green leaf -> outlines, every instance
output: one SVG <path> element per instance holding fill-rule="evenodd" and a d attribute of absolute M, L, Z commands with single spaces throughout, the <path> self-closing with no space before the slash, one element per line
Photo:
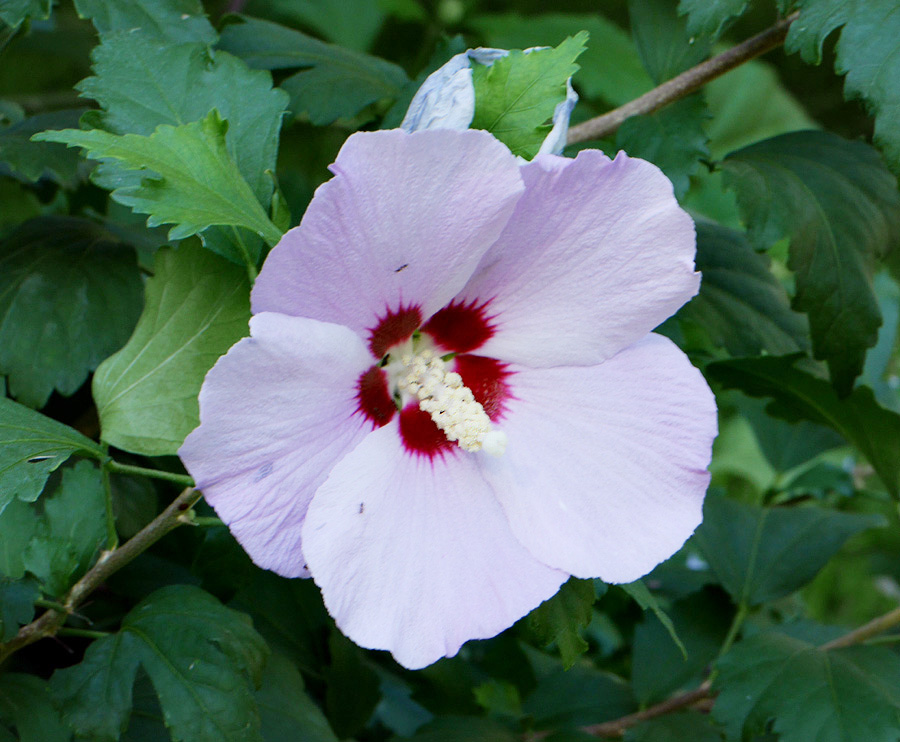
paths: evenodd
<path fill-rule="evenodd" d="M 861 98 L 875 117 L 874 140 L 885 153 L 895 172 L 900 171 L 900 17 L 894 0 L 802 0 L 799 4 L 801 17 L 791 25 L 785 45 L 788 52 L 800 51 L 805 61 L 819 63 L 821 59 L 822 45 L 832 31 L 843 26 L 836 48 L 835 71 L 846 76 L 844 94 L 847 99 Z"/>
<path fill-rule="evenodd" d="M 471 128 L 487 130 L 509 147 L 514 154 L 530 160 L 536 154 L 550 127 L 546 122 L 550 120 L 557 104 L 566 98 L 566 82 L 580 67 L 574 62 L 584 50 L 588 37 L 587 33 L 580 32 L 552 49 L 537 50 L 526 54 L 520 51 L 512 51 L 489 66 L 474 64 L 475 110 Z"/>
<path fill-rule="evenodd" d="M 711 724 L 706 715 L 696 712 L 678 712 L 640 723 L 626 731 L 624 737 L 625 742 L 721 742 L 723 735 Z"/>
<path fill-rule="evenodd" d="M 306 68 L 282 82 L 281 87 L 291 95 L 290 108 L 296 116 L 306 112 L 314 125 L 326 125 L 341 117 L 352 117 L 370 104 L 382 99 L 396 99 L 409 80 L 403 69 L 393 63 L 359 52 L 325 43 L 295 30 L 268 21 L 244 17 L 241 23 L 229 24 L 223 31 L 219 47 L 241 58 L 251 67 L 265 69 Z"/>
<path fill-rule="evenodd" d="M 140 639 L 132 633 L 124 631 L 92 642 L 79 665 L 56 671 L 51 680 L 51 689 L 60 708 L 63 719 L 77 735 L 99 742 L 116 742 L 127 726 L 132 707 L 132 688 L 139 663 Z"/>
<path fill-rule="evenodd" d="M 881 407 L 876 401 L 870 388 L 860 386 L 847 398 L 841 399 L 827 382 L 793 367 L 799 356 L 785 356 L 724 361 L 711 364 L 705 369 L 708 377 L 730 388 L 738 388 L 750 396 L 774 398 L 767 408 L 768 414 L 790 421 L 805 420 L 830 427 L 859 449 L 869 461 L 889 491 L 896 496 L 900 493 L 900 458 L 895 454 L 900 448 L 900 415 Z"/>
<path fill-rule="evenodd" d="M 830 133 L 809 131 L 782 135 L 739 150 L 724 160 L 727 181 L 737 192 L 739 205 L 749 227 L 750 240 L 760 247 L 768 247 L 786 235 L 791 240 L 788 266 L 796 273 L 797 288 L 793 307 L 809 315 L 815 357 L 828 362 L 833 382 L 841 395 L 849 392 L 863 365 L 865 350 L 875 344 L 881 318 L 871 283 L 873 267 L 900 238 L 900 200 L 895 177 L 883 166 L 876 151 L 862 142 L 848 141 Z"/>
<path fill-rule="evenodd" d="M 334 731 L 340 739 L 356 736 L 366 725 L 380 699 L 380 683 L 377 675 L 364 656 L 362 650 L 341 634 L 338 630 L 334 629 L 330 635 L 328 644 L 332 661 L 324 673 L 327 686 L 325 698 L 325 709 Z"/>
<path fill-rule="evenodd" d="M 344 0 L 263 0 L 251 0 L 247 9 L 250 14 L 272 17 L 288 25 L 306 27 L 341 46 L 362 51 L 367 49 L 375 39 L 384 21 L 386 5 L 382 0 L 355 0 L 350 13 Z"/>
<path fill-rule="evenodd" d="M 0 19 L 10 27 L 17 27 L 27 18 L 45 19 L 49 17 L 52 5 L 52 0 L 4 0 L 0 5 Z"/>
<path fill-rule="evenodd" d="M 806 642 L 782 634 L 764 633 L 743 640 L 718 662 L 719 675 L 716 685 L 720 692 L 713 709 L 713 716 L 726 727 L 730 738 L 740 738 L 741 730 L 761 730 L 768 720 L 774 719 L 774 729 L 781 742 L 895 742 L 900 728 L 900 658 L 890 649 L 871 647 L 853 647 L 824 651 Z"/>
<path fill-rule="evenodd" d="M 40 590 L 36 582 L 30 579 L 22 580 L 14 582 L 0 577 L 0 642 L 7 642 L 15 636 L 20 626 L 30 623 L 34 616 L 34 602 L 41 597 Z M 0 515 L 0 524 L 4 517 L 10 508 Z M 0 533 L 2 533 L 2 526 L 0 526 Z"/>
<path fill-rule="evenodd" d="M 673 624 L 684 644 L 686 655 L 673 643 L 668 629 L 654 616 L 646 615 L 643 621 L 635 627 L 631 677 L 635 695 L 642 706 L 663 700 L 680 689 L 701 683 L 708 665 L 716 657 L 727 632 L 728 609 L 709 592 L 703 591 L 673 603 L 669 612 Z"/>
<path fill-rule="evenodd" d="M 573 83 L 587 98 L 600 98 L 614 106 L 620 106 L 653 88 L 653 83 L 644 68 L 629 34 L 600 14 L 574 14 L 550 13 L 527 17 L 512 13 L 480 15 L 466 21 L 466 25 L 478 31 L 485 39 L 488 46 L 508 49 L 533 47 L 558 44 L 582 30 L 587 31 L 590 36 L 581 59 L 580 68 L 573 77 Z"/>
<path fill-rule="evenodd" d="M 644 611 L 650 609 L 666 630 L 674 643 L 678 648 L 683 656 L 687 659 L 687 651 L 676 631 L 671 619 L 661 608 L 657 600 L 642 581 L 638 580 L 632 583 L 618 585 L 632 597 Z"/>
<path fill-rule="evenodd" d="M 99 363 L 124 344 L 133 330 L 141 309 L 143 289 L 134 248 L 120 242 L 111 234 L 89 221 L 70 217 L 42 217 L 27 222 L 0 244 L 0 374 L 7 374 L 10 394 L 25 404 L 37 408 L 44 406 L 54 389 L 67 396 L 76 392 Z"/>
<path fill-rule="evenodd" d="M 846 513 L 814 507 L 792 508 L 767 508 L 745 504 L 719 496 L 709 496 L 704 504 L 704 519 L 694 536 L 694 541 L 725 588 L 737 603 L 753 606 L 789 595 L 809 582 L 850 537 L 864 530 L 885 525 L 884 519 L 879 515 Z"/>
<path fill-rule="evenodd" d="M 190 431 L 199 424 L 198 394 L 205 374 L 222 354 L 248 332 L 249 310 L 249 283 L 241 270 L 229 262 L 191 244 L 184 244 L 177 251 L 162 249 L 155 255 L 154 276 L 146 285 L 146 306 L 134 334 L 123 349 L 102 364 L 94 375 L 93 392 L 100 418 L 103 440 L 122 449 L 147 455 L 174 454 Z"/>
<path fill-rule="evenodd" d="M 751 356 L 766 353 L 779 355 L 807 349 L 809 345 L 807 317 L 791 310 L 786 291 L 770 271 L 768 259 L 754 251 L 742 232 L 698 221 L 696 266 L 703 276 L 699 294 L 679 312 L 679 319 L 695 322 L 708 332 L 713 342 L 735 356 Z"/>
<path fill-rule="evenodd" d="M 262 735 L 265 742 L 337 742 L 337 738 L 329 725 L 322 711 L 306 693 L 302 676 L 291 662 L 282 656 L 275 654 L 268 660 L 262 678 L 262 685 L 255 695 L 260 710 Z"/>
<path fill-rule="evenodd" d="M 667 106 L 663 111 L 650 115 L 629 117 L 619 128 L 616 135 L 616 148 L 625 150 L 629 155 L 651 161 L 658 166 L 672 182 L 677 198 L 681 199 L 687 191 L 690 184 L 689 177 L 697 172 L 702 160 L 709 160 L 708 139 L 703 126 L 708 115 L 702 96 L 692 95 Z"/>
<path fill-rule="evenodd" d="M 572 577 L 562 586 L 557 594 L 540 605 L 531 612 L 526 620 L 529 629 L 543 646 L 556 642 L 565 668 L 570 668 L 581 654 L 587 651 L 588 645 L 580 633 L 590 622 L 592 617 L 592 609 L 596 596 L 593 582 Z"/>
<path fill-rule="evenodd" d="M 708 40 L 693 40 L 687 30 L 685 19 L 677 15 L 676 8 L 672 0 L 628 0 L 628 7 L 634 41 L 645 68 L 655 83 L 659 84 L 694 66 L 707 57 L 709 51 Z"/>
<path fill-rule="evenodd" d="M 86 457 L 101 459 L 104 454 L 102 448 L 96 443 L 69 427 L 7 399 L 0 398 L 0 513 L 16 497 L 29 503 L 37 499 L 49 475 L 73 454 L 78 453 Z"/>
<path fill-rule="evenodd" d="M 520 737 L 498 722 L 486 718 L 445 716 L 439 717 L 425 725 L 412 736 L 408 738 L 408 742 L 468 742 L 516 742 Z M 393 742 L 401 742 L 400 738 L 395 738 Z M 406 742 L 407 738 L 402 739 Z"/>
<path fill-rule="evenodd" d="M 50 131 L 35 135 L 38 141 L 57 141 L 84 148 L 90 158 L 117 160 L 125 169 L 141 171 L 145 176 L 139 185 L 129 185 L 113 190 L 112 198 L 140 213 L 149 214 L 148 227 L 171 222 L 176 225 L 169 232 L 169 239 L 181 239 L 198 233 L 212 225 L 246 227 L 273 245 L 281 238 L 281 232 L 273 225 L 228 152 L 225 140 L 227 124 L 214 109 L 205 119 L 176 127 L 161 124 L 150 137 L 131 134 L 119 136 L 98 130 L 85 131 L 73 130 Z M 256 262 L 250 255 L 246 262 Z"/>
<path fill-rule="evenodd" d="M 80 734 L 104 741 L 117 739 L 131 709 L 131 691 L 138 661 L 152 679 L 173 742 L 261 742 L 259 713 L 251 691 L 259 682 L 268 649 L 246 616 L 223 606 L 209 594 L 189 585 L 170 585 L 154 592 L 125 616 L 120 633 L 93 643 L 81 664 L 55 673 L 53 685 L 63 704 L 65 714 Z M 97 713 L 97 706 L 103 706 L 103 713 Z"/>
<path fill-rule="evenodd" d="M 168 44 L 191 42 L 214 43 L 217 34 L 206 17 L 200 0 L 75 0 L 75 7 L 80 17 L 90 19 L 101 36 L 116 31 L 142 32 Z"/>
<path fill-rule="evenodd" d="M 60 721 L 58 713 L 52 704 L 46 681 L 36 676 L 14 673 L 6 673 L 0 677 L 0 718 L 9 719 L 17 729 L 20 742 L 68 742 L 71 736 L 69 730 L 64 727 Z"/>
<path fill-rule="evenodd" d="M 678 7 L 679 14 L 687 16 L 687 32 L 692 36 L 697 35 L 708 36 L 714 39 L 718 37 L 731 19 L 742 14 L 748 6 L 748 0 L 680 0 Z"/>
<path fill-rule="evenodd" d="M 27 547 L 39 526 L 39 519 L 36 509 L 28 503 L 14 497 L 0 513 L 0 575 L 17 581 L 25 575 L 24 554 Z"/>
<path fill-rule="evenodd" d="M 31 116 L 4 128 L 0 128 L 0 160 L 8 166 L 14 175 L 28 182 L 35 182 L 44 177 L 48 177 L 66 188 L 74 188 L 78 183 L 77 169 L 81 160 L 77 153 L 58 144 L 33 142 L 29 140 L 35 133 L 48 129 L 74 127 L 78 125 L 79 118 L 86 109 L 68 109 Z M 0 173 L 4 169 L 0 165 Z"/>
<path fill-rule="evenodd" d="M 636 704 L 630 686 L 618 676 L 580 664 L 568 670 L 552 673 L 541 678 L 536 688 L 523 702 L 523 711 L 533 717 L 537 728 L 554 730 L 576 727 L 606 721 L 626 715 L 635 710 Z"/>
<path fill-rule="evenodd" d="M 92 462 L 80 461 L 72 468 L 64 470 L 60 485 L 53 495 L 42 500 L 44 511 L 40 526 L 25 552 L 24 563 L 26 569 L 40 579 L 46 593 L 61 596 L 76 578 L 87 571 L 106 538 L 106 504 L 105 493 L 99 469 Z"/>

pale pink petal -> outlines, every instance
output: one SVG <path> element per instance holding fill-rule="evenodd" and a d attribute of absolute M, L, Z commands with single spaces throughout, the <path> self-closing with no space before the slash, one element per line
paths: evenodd
<path fill-rule="evenodd" d="M 535 367 L 593 364 L 611 356 L 650 332 L 698 292 L 700 277 L 694 270 L 695 234 L 692 219 L 677 205 L 670 182 L 655 165 L 620 153 L 613 162 L 596 150 L 585 150 L 574 160 L 542 155 L 521 169 L 527 188 L 499 241 L 488 253 L 459 298 L 464 301 L 490 302 L 486 310 L 495 317 L 496 332 L 479 353 Z"/>
<path fill-rule="evenodd" d="M 517 162 L 507 148 L 484 131 L 429 130 L 410 133 L 394 130 L 352 134 L 331 167 L 336 176 L 318 189 L 300 225 L 287 233 L 269 255 L 252 293 L 253 312 L 272 311 L 344 324 L 363 336 L 388 309 L 396 311 L 401 305 L 419 307 L 424 319 L 448 303 L 467 281 L 483 255 L 503 229 L 523 189 Z"/>
<path fill-rule="evenodd" d="M 453 656 L 466 640 L 493 637 L 556 592 L 568 575 L 540 564 L 516 541 L 492 492 L 478 473 L 475 458 L 458 450 L 433 459 L 407 454 L 403 449 L 396 419 L 371 434 L 338 464 L 312 500 L 303 531 L 305 555 L 315 581 L 321 588 L 326 606 L 343 632 L 363 647 L 390 650 L 399 663 L 412 669 L 423 667 L 444 656 Z"/>
<path fill-rule="evenodd" d="M 480 457 L 480 465 L 506 511 L 515 536 L 542 562 L 581 577 L 599 577 L 614 584 L 633 581 L 673 554 L 700 524 L 703 498 L 709 481 L 708 466 L 717 425 L 714 398 L 702 376 L 674 344 L 663 336 L 651 335 L 596 367 L 515 368 L 510 382 L 515 399 L 499 425 L 509 438 L 503 458 Z"/>
<path fill-rule="evenodd" d="M 308 576 L 301 551 L 301 528 L 309 501 L 336 462 L 373 428 L 356 410 L 356 387 L 360 374 L 373 362 L 365 346 L 353 332 L 342 326 L 265 312 L 251 319 L 251 337 L 238 342 L 208 373 L 200 394 L 200 425 L 188 437 L 178 453 L 206 498 L 257 565 L 288 577 Z"/>

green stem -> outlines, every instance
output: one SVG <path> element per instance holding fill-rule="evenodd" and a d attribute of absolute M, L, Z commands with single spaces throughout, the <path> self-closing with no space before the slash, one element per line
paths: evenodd
<path fill-rule="evenodd" d="M 39 598 L 34 601 L 34 605 L 38 607 L 60 611 L 65 611 L 66 607 L 62 604 L 58 602 Z"/>
<path fill-rule="evenodd" d="M 194 480 L 189 476 L 166 471 L 130 465 L 119 462 L 109 459 L 106 463 L 105 467 L 109 472 L 154 478 L 163 480 L 175 483 L 185 487 L 194 487 Z"/>
<path fill-rule="evenodd" d="M 739 605 L 722 645 L 718 653 L 717 657 L 722 657 L 728 652 L 736 639 L 746 619 L 749 612 L 749 607 L 745 602 L 741 602 Z"/>
<path fill-rule="evenodd" d="M 106 632 L 93 630 L 81 629 L 63 626 L 57 630 L 57 634 L 61 635 L 100 639 L 111 635 L 111 632 Z"/>
<path fill-rule="evenodd" d="M 118 536 L 116 527 L 109 468 L 105 466 L 101 468 L 101 475 L 105 498 L 106 518 L 106 531 L 107 537 L 106 550 L 114 550 L 118 545 Z M 108 455 L 108 445 L 103 443 L 104 455 Z"/>

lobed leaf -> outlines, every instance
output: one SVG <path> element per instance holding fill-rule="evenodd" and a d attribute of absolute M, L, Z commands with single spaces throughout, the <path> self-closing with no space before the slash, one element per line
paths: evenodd
<path fill-rule="evenodd" d="M 489 66 L 473 63 L 473 79 L 475 90 L 475 111 L 471 128 L 487 130 L 509 147 L 513 154 L 530 159 L 537 153 L 550 128 L 547 122 L 551 119 L 556 105 L 566 98 L 566 82 L 579 68 L 575 61 L 585 49 L 588 33 L 580 32 L 552 49 L 535 50 L 528 53 L 512 51 Z"/>
<path fill-rule="evenodd" d="M 659 84 L 694 66 L 704 59 L 710 53 L 708 40 L 694 40 L 688 31 L 686 20 L 678 15 L 672 0 L 628 0 L 628 8 L 634 42 L 645 68 L 655 83 Z"/>
<path fill-rule="evenodd" d="M 395 64 L 367 54 L 326 43 L 295 30 L 269 21 L 246 17 L 242 22 L 228 25 L 223 31 L 219 47 L 244 60 L 250 67 L 270 70 L 275 69 L 304 68 L 304 70 L 284 80 L 280 85 L 291 97 L 290 108 L 296 116 L 306 112 L 314 125 L 326 125 L 340 118 L 354 116 L 370 104 L 380 100 L 397 98 L 409 80 L 404 70 Z"/>
<path fill-rule="evenodd" d="M 46 681 L 36 676 L 16 673 L 6 673 L 0 677 L 0 719 L 8 719 L 15 727 L 18 733 L 18 742 L 69 742 L 70 732 L 61 722 L 58 713 L 51 700 Z"/>
<path fill-rule="evenodd" d="M 0 577 L 0 643 L 9 641 L 17 634 L 19 627 L 28 623 L 34 618 L 34 604 L 41 596 L 40 590 L 36 582 L 31 579 L 12 581 Z M 9 509 L 0 515 L 0 524 Z"/>
<path fill-rule="evenodd" d="M 716 687 L 719 691 L 712 715 L 725 726 L 731 738 L 740 738 L 742 729 L 759 730 L 770 720 L 774 719 L 774 729 L 782 742 L 894 742 L 900 732 L 900 660 L 890 649 L 871 647 L 853 647 L 831 650 L 823 650 L 798 639 L 772 632 L 754 635 L 740 642 L 716 664 L 719 671 Z"/>
<path fill-rule="evenodd" d="M 191 42 L 212 43 L 216 40 L 216 32 L 206 17 L 201 0 L 75 0 L 75 6 L 80 18 L 89 18 L 101 36 L 117 31 L 140 32 L 168 44 Z"/>
<path fill-rule="evenodd" d="M 736 388 L 751 396 L 773 398 L 766 410 L 770 415 L 791 421 L 806 420 L 832 428 L 860 450 L 869 461 L 891 494 L 900 496 L 900 458 L 895 454 L 900 448 L 900 415 L 879 406 L 870 388 L 859 387 L 848 397 L 841 399 L 827 382 L 793 366 L 800 356 L 789 356 L 723 361 L 710 364 L 706 369 L 708 377 L 730 388 Z"/>
<path fill-rule="evenodd" d="M 92 222 L 74 217 L 41 217 L 27 222 L 0 243 L 0 374 L 7 374 L 10 394 L 27 406 L 43 408 L 54 388 L 66 396 L 76 392 L 99 363 L 123 345 L 133 330 L 142 306 L 143 290 L 135 250 Z"/>
<path fill-rule="evenodd" d="M 105 455 L 100 445 L 67 426 L 8 399 L 0 398 L 0 514 L 17 496 L 20 500 L 31 502 L 37 499 L 49 475 L 75 453 L 91 458 L 101 458 Z"/>
<path fill-rule="evenodd" d="M 864 530 L 885 525 L 885 521 L 880 515 L 846 513 L 814 507 L 794 508 L 769 508 L 750 505 L 722 497 L 709 496 L 704 503 L 704 521 L 692 537 L 721 583 L 737 603 L 752 606 L 778 599 L 794 592 L 809 582 L 850 537 Z"/>
<path fill-rule="evenodd" d="M 807 131 L 781 135 L 745 148 L 728 156 L 723 163 L 728 184 L 736 190 L 740 208 L 749 227 L 749 239 L 759 247 L 766 248 L 786 235 L 791 240 L 788 266 L 795 272 L 797 284 L 793 307 L 809 315 L 815 358 L 827 361 L 835 387 L 843 396 L 851 390 L 853 381 L 862 369 L 866 349 L 875 344 L 881 317 L 871 285 L 873 268 L 900 239 L 900 196 L 894 176 L 884 167 L 876 151 L 862 142 L 848 141 L 828 132 Z"/>
<path fill-rule="evenodd" d="M 228 348 L 248 333 L 249 310 L 249 284 L 243 272 L 232 264 L 191 244 L 183 244 L 177 251 L 162 249 L 156 255 L 153 277 L 147 283 L 145 308 L 134 334 L 123 349 L 101 364 L 94 376 L 93 391 L 100 419 L 103 440 L 122 449 L 147 455 L 174 454 L 190 431 L 199 424 L 198 394 L 205 374 Z"/>
<path fill-rule="evenodd" d="M 5 0 L 0 5 L 0 19 L 10 27 L 17 27 L 28 18 L 45 19 L 49 17 L 52 9 L 52 0 Z"/>
<path fill-rule="evenodd" d="M 53 180 L 66 188 L 74 188 L 78 181 L 77 171 L 80 161 L 78 154 L 58 144 L 34 142 L 30 139 L 35 133 L 51 128 L 77 127 L 79 118 L 86 109 L 78 108 L 39 114 L 25 118 L 4 128 L 0 128 L 0 173 L 7 168 L 15 176 L 28 182 L 35 182 L 45 177 Z"/>
<path fill-rule="evenodd" d="M 882 148 L 895 172 L 900 171 L 900 15 L 894 0 L 799 0 L 800 16 L 791 26 L 785 44 L 787 52 L 799 52 L 806 62 L 820 64 L 824 40 L 836 29 L 843 27 L 836 48 L 835 71 L 846 75 L 844 94 L 847 99 L 861 98 L 875 117 L 874 141 Z"/>
<path fill-rule="evenodd" d="M 767 258 L 754 251 L 744 235 L 740 231 L 698 221 L 696 266 L 703 276 L 699 294 L 679 312 L 678 318 L 696 323 L 706 330 L 715 344 L 726 349 L 734 356 L 751 356 L 765 353 L 779 355 L 807 349 L 809 345 L 807 318 L 791 310 L 786 291 L 769 269 Z"/>
<path fill-rule="evenodd" d="M 545 601 L 531 612 L 526 619 L 529 629 L 536 637 L 539 643 L 545 646 L 555 642 L 559 650 L 565 669 L 570 668 L 582 653 L 587 652 L 588 644 L 582 637 L 581 632 L 591 621 L 596 594 L 593 581 L 571 577 L 554 596 Z"/>
<path fill-rule="evenodd" d="M 230 155 L 225 140 L 227 124 L 214 109 L 205 119 L 175 127 L 161 124 L 149 137 L 132 134 L 119 136 L 98 130 L 83 131 L 75 130 L 49 131 L 36 135 L 37 141 L 56 141 L 83 148 L 89 157 L 115 160 L 127 169 L 141 171 L 143 176 L 139 185 L 127 184 L 112 191 L 114 199 L 140 213 L 148 214 L 148 227 L 167 223 L 176 225 L 169 230 L 169 239 L 182 239 L 201 232 L 212 225 L 248 228 L 274 246 L 282 234 L 271 222 Z M 247 263 L 254 262 L 252 256 L 247 256 Z"/>

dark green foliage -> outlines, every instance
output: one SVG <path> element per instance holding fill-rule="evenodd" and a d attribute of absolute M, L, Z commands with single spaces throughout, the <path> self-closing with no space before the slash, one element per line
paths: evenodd
<path fill-rule="evenodd" d="M 322 42 L 301 32 L 260 19 L 244 18 L 241 22 L 225 26 L 218 46 L 244 60 L 250 67 L 269 70 L 299 68 L 305 69 L 283 81 L 281 87 L 291 95 L 290 108 L 294 115 L 307 114 L 314 125 L 326 125 L 342 117 L 352 117 L 370 104 L 380 100 L 397 98 L 408 79 L 402 68 L 379 58 Z"/>
<path fill-rule="evenodd" d="M 580 632 L 591 620 L 593 603 L 596 597 L 593 581 L 570 578 L 555 596 L 538 606 L 529 616 L 527 622 L 539 643 L 546 645 L 555 642 L 560 652 L 564 665 L 567 669 L 572 666 L 580 655 L 587 651 L 588 647 Z"/>
<path fill-rule="evenodd" d="M 626 731 L 624 738 L 625 742 L 720 742 L 723 738 L 721 734 L 708 718 L 700 713 L 683 712 L 669 715 L 641 723 Z"/>
<path fill-rule="evenodd" d="M 848 397 L 841 400 L 826 381 L 796 367 L 798 356 L 784 356 L 716 362 L 707 368 L 710 377 L 730 388 L 737 388 L 752 396 L 773 398 L 766 410 L 770 415 L 791 421 L 806 420 L 830 427 L 856 446 L 868 459 L 889 491 L 896 496 L 900 490 L 900 460 L 896 455 L 900 441 L 900 415 L 879 406 L 868 387 L 859 387 Z"/>
<path fill-rule="evenodd" d="M 59 217 L 44 217 L 27 222 L 0 243 L 0 374 L 7 375 L 10 394 L 24 404 L 38 408 L 43 406 L 54 389 L 66 395 L 73 395 L 102 360 L 124 344 L 133 330 L 141 308 L 143 292 L 134 249 L 88 220 Z"/>
<path fill-rule="evenodd" d="M 742 729 L 760 731 L 768 720 L 774 719 L 774 728 L 782 742 L 893 742 L 900 733 L 900 659 L 890 648 L 856 647 L 824 651 L 806 642 L 779 633 L 764 633 L 746 639 L 718 662 L 718 696 L 713 711 L 714 717 L 726 727 L 730 736 L 739 737 Z M 802 689 L 802 703 L 798 701 L 798 689 Z"/>
<path fill-rule="evenodd" d="M 32 580 L 25 580 L 14 582 L 0 577 L 0 642 L 6 642 L 15 636 L 20 626 L 29 623 L 34 615 L 34 601 L 40 597 L 40 591 L 37 584 Z M 0 514 L 0 525 L 4 517 Z"/>
<path fill-rule="evenodd" d="M 703 40 L 692 43 L 686 25 L 685 19 L 678 16 L 674 2 L 667 0 L 628 0 L 628 7 L 634 41 L 644 66 L 654 82 L 658 84 L 671 78 L 702 61 L 709 53 L 709 44 Z"/>
<path fill-rule="evenodd" d="M 17 729 L 19 742 L 68 742 L 71 736 L 69 730 L 61 723 L 59 715 L 51 699 L 46 681 L 32 675 L 13 673 L 6 673 L 0 677 L 0 721 L 5 721 Z M 0 726 L 0 734 L 4 727 Z"/>
<path fill-rule="evenodd" d="M 805 317 L 791 310 L 786 291 L 769 270 L 769 260 L 753 250 L 742 232 L 699 221 L 697 225 L 697 249 L 696 266 L 703 276 L 699 294 L 679 312 L 678 317 L 703 327 L 717 347 L 723 347 L 734 356 L 758 355 L 764 352 L 779 355 L 808 348 L 808 324 Z"/>
<path fill-rule="evenodd" d="M 720 497 L 709 496 L 704 505 L 704 522 L 695 534 L 694 539 L 722 584 L 737 603 L 751 606 L 777 599 L 796 591 L 811 580 L 849 537 L 866 529 L 885 525 L 881 516 L 844 513 L 818 508 L 766 508 L 747 505 Z"/>
<path fill-rule="evenodd" d="M 678 12 L 687 16 L 687 30 L 689 34 L 718 37 L 724 28 L 731 19 L 743 13 L 749 4 L 748 0 L 680 0 L 678 7 Z"/>
<path fill-rule="evenodd" d="M 16 177 L 28 181 L 36 181 L 43 177 L 51 178 L 65 187 L 73 188 L 78 184 L 77 169 L 80 161 L 77 152 L 68 149 L 59 144 L 34 142 L 30 141 L 33 135 L 43 130 L 72 127 L 77 126 L 79 118 L 86 109 L 78 108 L 30 116 L 0 129 L 0 175 L 7 169 Z"/>
<path fill-rule="evenodd" d="M 749 227 L 749 237 L 758 248 L 767 248 L 783 237 L 791 238 L 788 266 L 795 272 L 797 282 L 793 308 L 809 315 L 815 358 L 827 361 L 835 387 L 843 396 L 850 392 L 854 378 L 861 372 L 866 349 L 874 345 L 881 317 L 870 283 L 875 267 L 900 240 L 900 197 L 895 179 L 883 165 L 877 152 L 863 143 L 847 141 L 830 133 L 809 131 L 782 135 L 750 146 L 728 156 L 724 163 L 727 182 L 736 190 L 741 211 Z"/>
<path fill-rule="evenodd" d="M 35 500 L 40 493 L 48 476 L 73 454 L 78 453 L 86 456 L 99 458 L 102 454 L 100 446 L 71 428 L 7 399 L 0 398 L 0 514 L 16 497 L 27 502 Z"/>

